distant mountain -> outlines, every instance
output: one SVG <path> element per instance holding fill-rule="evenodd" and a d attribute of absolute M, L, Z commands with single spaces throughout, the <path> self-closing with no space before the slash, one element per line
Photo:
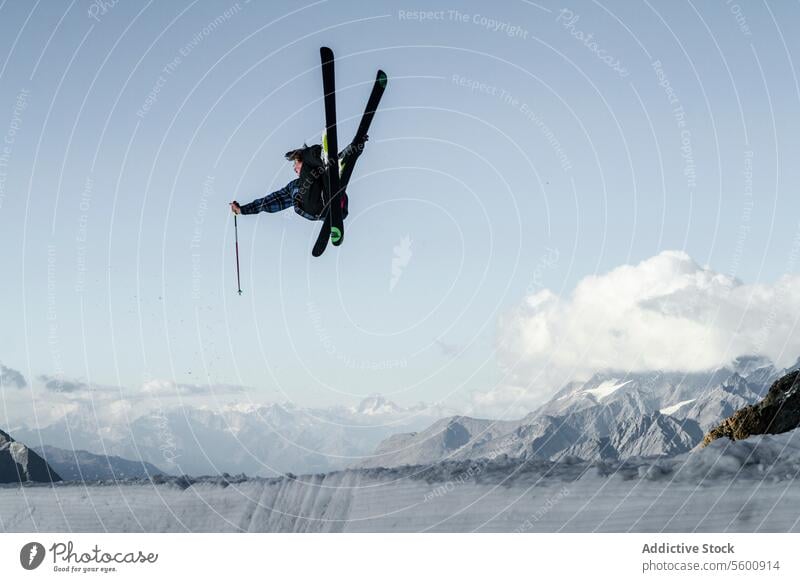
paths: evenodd
<path fill-rule="evenodd" d="M 439 420 L 423 431 L 394 435 L 382 443 L 375 451 L 374 455 L 362 462 L 359 466 L 366 467 L 391 466 L 434 463 L 443 459 L 468 456 L 464 453 L 476 449 L 513 429 L 513 423 L 478 419 L 460 416 Z"/>
<path fill-rule="evenodd" d="M 72 412 L 53 423 L 40 429 L 21 427 L 16 431 L 20 438 L 61 448 L 66 442 L 72 448 L 100 455 L 112 455 L 161 467 L 172 474 L 213 475 L 224 473 L 269 477 L 286 473 L 317 473 L 340 469 L 358 462 L 369 455 L 382 440 L 397 432 L 422 429 L 449 412 L 422 404 L 408 408 L 402 408 L 380 396 L 371 396 L 355 406 L 312 409 L 286 404 L 229 406 L 218 410 L 186 407 L 145 414 L 123 425 L 99 422 L 91 410 Z"/>
<path fill-rule="evenodd" d="M 430 464 L 444 460 L 493 459 L 500 457 L 558 460 L 568 456 L 586 459 L 619 459 L 636 456 L 670 456 L 688 451 L 703 439 L 703 431 L 695 421 L 688 419 L 682 421 L 656 412 L 626 417 L 620 412 L 626 408 L 615 404 L 607 406 L 596 406 L 560 416 L 530 415 L 520 421 L 505 422 L 456 417 L 441 420 L 422 432 L 394 436 L 380 444 L 371 458 L 361 463 L 362 467 L 388 467 Z"/>
<path fill-rule="evenodd" d="M 403 414 L 403 409 L 380 395 L 374 395 L 363 399 L 357 407 L 353 409 L 356 414 L 371 416 L 390 415 Z"/>
<path fill-rule="evenodd" d="M 776 378 L 784 372 L 775 368 L 768 359 L 758 356 L 742 356 L 726 367 L 706 372 L 694 373 L 659 372 L 631 373 L 608 371 L 596 374 L 586 382 L 571 382 L 555 394 L 552 399 L 520 421 L 503 422 L 455 417 L 442 419 L 421 432 L 393 436 L 380 444 L 371 457 L 359 465 L 366 467 L 428 464 L 447 459 L 453 460 L 507 457 L 555 460 L 569 456 L 584 459 L 620 459 L 638 456 L 671 456 L 691 450 L 702 441 L 704 432 L 743 406 L 758 401 Z"/>
<path fill-rule="evenodd" d="M 35 452 L 20 442 L 16 441 L 0 429 L 0 483 L 31 482 L 50 482 L 61 481 L 61 477 Z"/>
<path fill-rule="evenodd" d="M 128 460 L 115 456 L 97 455 L 83 450 L 71 451 L 45 445 L 44 447 L 35 449 L 44 460 L 66 481 L 78 481 L 119 480 L 133 478 L 142 478 L 166 473 L 150 463 Z"/>

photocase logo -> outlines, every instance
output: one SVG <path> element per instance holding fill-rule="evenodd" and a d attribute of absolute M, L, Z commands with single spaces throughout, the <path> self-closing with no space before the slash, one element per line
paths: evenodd
<path fill-rule="evenodd" d="M 42 544 L 35 542 L 30 542 L 23 546 L 20 552 L 20 562 L 23 568 L 27 570 L 33 570 L 40 566 L 45 557 L 45 549 Z"/>

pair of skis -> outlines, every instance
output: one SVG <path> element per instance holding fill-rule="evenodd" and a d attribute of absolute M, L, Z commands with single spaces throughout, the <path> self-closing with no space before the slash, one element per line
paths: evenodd
<path fill-rule="evenodd" d="M 334 246 L 338 246 L 343 242 L 344 232 L 342 212 L 343 208 L 342 197 L 348 185 L 359 152 L 346 156 L 351 161 L 340 168 L 338 149 L 335 90 L 334 61 L 333 51 L 327 47 L 320 48 L 324 96 L 325 120 L 326 126 L 322 149 L 327 153 L 325 180 L 328 199 L 323 210 L 325 217 L 317 239 L 312 251 L 313 257 L 318 257 L 325 251 L 329 239 Z M 351 145 L 362 147 L 370 125 L 387 83 L 387 76 L 383 71 L 379 70 L 355 136 Z"/>

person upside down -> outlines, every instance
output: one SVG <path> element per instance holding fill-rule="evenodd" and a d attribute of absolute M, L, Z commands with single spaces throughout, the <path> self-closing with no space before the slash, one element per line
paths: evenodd
<path fill-rule="evenodd" d="M 325 169 L 322 159 L 322 146 L 317 144 L 289 151 L 285 155 L 286 159 L 293 162 L 293 168 L 298 177 L 282 188 L 263 197 L 241 206 L 236 200 L 230 203 L 233 214 L 256 214 L 262 212 L 275 213 L 293 207 L 296 213 L 306 219 L 314 221 L 323 220 L 325 216 L 324 175 Z M 340 155 L 341 167 L 352 165 L 361 154 L 368 138 L 365 134 L 363 141 L 350 143 Z M 348 197 L 345 191 L 339 196 L 342 207 L 342 219 L 348 216 Z"/>

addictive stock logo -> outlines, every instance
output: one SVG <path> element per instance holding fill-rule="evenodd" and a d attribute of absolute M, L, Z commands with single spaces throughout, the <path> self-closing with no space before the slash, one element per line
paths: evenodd
<path fill-rule="evenodd" d="M 20 562 L 23 568 L 27 570 L 33 570 L 40 566 L 45 557 L 45 549 L 42 544 L 35 542 L 30 542 L 23 546 L 20 552 Z"/>

